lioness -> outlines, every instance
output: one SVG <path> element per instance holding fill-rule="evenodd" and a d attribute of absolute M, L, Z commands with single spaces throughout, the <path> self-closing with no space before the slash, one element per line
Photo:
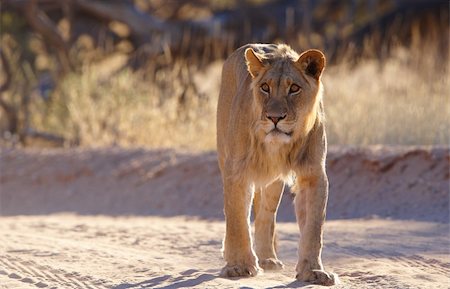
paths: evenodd
<path fill-rule="evenodd" d="M 266 270 L 281 269 L 284 265 L 277 257 L 274 244 L 275 240 L 275 219 L 285 182 L 291 175 L 296 176 L 293 190 L 296 194 L 295 201 L 295 211 L 301 235 L 299 246 L 299 257 L 296 269 L 296 279 L 332 286 L 337 280 L 335 275 L 325 272 L 321 261 L 322 237 L 322 230 L 328 193 L 328 183 L 325 167 L 327 145 L 324 124 L 321 77 L 325 64 L 325 56 L 319 50 L 309 50 L 299 55 L 286 45 L 262 44 L 249 44 L 238 49 L 225 61 L 222 72 L 222 81 L 217 112 L 217 133 L 218 159 L 223 181 L 224 195 L 224 210 L 226 222 L 226 233 L 223 246 L 223 256 L 227 263 L 221 274 L 226 277 L 249 276 L 256 276 L 261 267 Z M 253 248 L 250 226 L 250 210 L 253 199 L 255 218 L 255 248 Z"/>

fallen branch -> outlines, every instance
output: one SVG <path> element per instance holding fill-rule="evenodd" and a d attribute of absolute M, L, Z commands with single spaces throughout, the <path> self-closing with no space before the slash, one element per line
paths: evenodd
<path fill-rule="evenodd" d="M 50 133 L 46 132 L 37 131 L 30 128 L 28 128 L 25 132 L 26 140 L 29 141 L 30 139 L 39 140 L 43 140 L 51 143 L 55 146 L 62 147 L 65 145 L 66 141 L 64 137 Z"/>

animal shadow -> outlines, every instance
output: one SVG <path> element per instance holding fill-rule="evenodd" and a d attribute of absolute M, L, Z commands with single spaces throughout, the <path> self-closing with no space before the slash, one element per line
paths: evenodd
<path fill-rule="evenodd" d="M 199 271 L 192 269 L 179 273 L 180 276 L 176 277 L 172 275 L 165 275 L 157 277 L 147 280 L 136 283 L 126 283 L 120 284 L 112 288 L 113 289 L 146 288 L 165 289 L 188 288 L 201 285 L 202 283 L 210 281 L 219 277 L 218 275 L 214 275 L 209 273 L 205 273 L 198 275 Z M 160 286 L 163 282 L 168 285 Z"/>

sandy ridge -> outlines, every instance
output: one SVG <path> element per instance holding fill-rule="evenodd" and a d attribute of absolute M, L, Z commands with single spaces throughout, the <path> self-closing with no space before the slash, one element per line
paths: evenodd
<path fill-rule="evenodd" d="M 187 215 L 223 219 L 221 181 L 215 153 L 195 153 L 166 150 L 123 149 L 113 148 L 105 150 L 83 149 L 70 151 L 62 150 L 0 150 L 0 215 L 29 214 L 42 214 L 64 212 L 74 212 L 82 214 L 145 215 L 160 215 L 164 216 Z M 449 222 L 449 209 L 450 149 L 446 147 L 375 147 L 365 148 L 331 147 L 328 154 L 327 168 L 330 182 L 328 219 L 341 219 L 377 216 L 400 219 Z M 284 221 L 295 221 L 292 205 L 292 199 L 286 191 L 277 219 Z"/>

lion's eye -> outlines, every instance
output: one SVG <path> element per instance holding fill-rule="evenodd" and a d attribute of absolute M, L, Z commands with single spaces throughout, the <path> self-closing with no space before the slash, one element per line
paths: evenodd
<path fill-rule="evenodd" d="M 261 88 L 261 89 L 263 92 L 268 93 L 270 92 L 270 88 L 268 84 L 267 83 L 263 83 L 260 88 Z"/>
<path fill-rule="evenodd" d="M 289 92 L 290 94 L 297 93 L 300 91 L 300 87 L 298 85 L 294 84 L 293 83 L 290 87 Z"/>

